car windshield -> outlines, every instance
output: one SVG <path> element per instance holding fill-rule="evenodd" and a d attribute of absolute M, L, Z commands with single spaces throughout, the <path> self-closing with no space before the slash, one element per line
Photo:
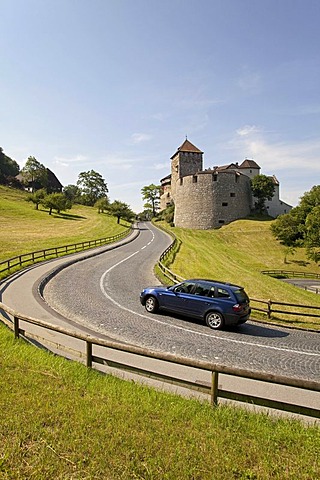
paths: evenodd
<path fill-rule="evenodd" d="M 245 303 L 249 301 L 249 298 L 244 289 L 237 289 L 239 290 L 235 290 L 234 293 L 236 297 L 238 302 L 241 303 Z"/>

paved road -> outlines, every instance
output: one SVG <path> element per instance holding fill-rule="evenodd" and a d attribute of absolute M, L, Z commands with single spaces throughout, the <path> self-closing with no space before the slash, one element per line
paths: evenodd
<path fill-rule="evenodd" d="M 166 236 L 150 225 L 144 225 L 138 239 L 121 249 L 92 258 L 63 270 L 49 282 L 45 290 L 45 298 L 59 313 L 75 321 L 120 340 L 150 348 L 194 358 L 211 360 L 231 366 L 237 365 L 249 369 L 315 380 L 320 380 L 320 334 L 296 330 L 273 327 L 257 323 L 248 323 L 234 330 L 219 332 L 212 331 L 201 322 L 192 321 L 163 314 L 152 315 L 145 312 L 139 301 L 139 293 L 144 286 L 158 284 L 152 273 L 153 266 L 168 240 Z"/>
<path fill-rule="evenodd" d="M 139 303 L 139 293 L 143 287 L 159 283 L 153 275 L 153 267 L 162 251 L 170 244 L 170 238 L 148 223 L 140 225 L 139 234 L 131 243 L 124 242 L 120 248 L 108 249 L 103 253 L 88 258 L 64 268 L 49 281 L 44 290 L 44 297 L 48 305 L 44 304 L 37 291 L 40 278 L 58 265 L 60 266 L 67 261 L 62 259 L 32 269 L 28 272 L 17 275 L 15 279 L 4 284 L 1 290 L 1 301 L 12 308 L 31 316 L 60 324 L 78 325 L 82 328 L 123 341 L 161 351 L 182 355 L 186 357 L 209 360 L 229 366 L 237 366 L 252 370 L 319 381 L 320 377 L 320 336 L 316 333 L 270 326 L 251 321 L 235 329 L 218 332 L 210 330 L 202 321 L 193 321 L 165 314 L 152 315 L 147 313 Z M 319 393 L 311 405 L 319 409 Z"/>

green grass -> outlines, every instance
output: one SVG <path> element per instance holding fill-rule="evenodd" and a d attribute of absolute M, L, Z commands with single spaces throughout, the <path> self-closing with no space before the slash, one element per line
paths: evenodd
<path fill-rule="evenodd" d="M 12 332 L 0 325 L 0 479 L 12 480 L 75 479 L 124 479 L 176 480 L 287 479 L 311 480 L 320 478 L 320 429 L 316 426 L 305 426 L 297 421 L 273 418 L 263 414 L 255 414 L 227 406 L 211 408 L 209 404 L 182 398 L 109 376 L 105 376 L 76 363 L 54 356 L 14 338 Z"/>
<path fill-rule="evenodd" d="M 22 254 L 34 251 L 63 245 L 112 236 L 122 232 L 129 224 L 123 221 L 117 224 L 117 218 L 104 214 L 99 214 L 95 208 L 78 205 L 74 205 L 72 209 L 59 215 L 55 213 L 49 215 L 47 210 L 40 209 L 36 211 L 33 204 L 26 202 L 27 192 L 21 191 L 0 186 L 0 261 Z"/>
<path fill-rule="evenodd" d="M 169 227 L 162 222 L 156 224 L 174 233 L 181 242 L 179 250 L 169 268 L 175 273 L 185 278 L 208 278 L 240 284 L 245 288 L 250 298 L 297 304 L 320 306 L 320 295 L 287 284 L 277 279 L 261 274 L 261 270 L 279 269 L 306 272 L 320 273 L 320 269 L 315 263 L 308 260 L 304 248 L 296 249 L 294 255 L 288 256 L 285 264 L 285 249 L 272 235 L 270 229 L 271 221 L 261 221 L 253 219 L 237 221 L 216 230 L 193 230 Z M 301 327 L 306 326 L 320 330 L 320 319 L 315 317 L 283 316 L 278 315 L 273 317 L 282 322 Z M 291 307 L 291 311 L 297 311 L 297 308 Z M 305 309 L 314 314 L 315 310 Z M 263 317 L 256 312 L 255 317 Z"/>

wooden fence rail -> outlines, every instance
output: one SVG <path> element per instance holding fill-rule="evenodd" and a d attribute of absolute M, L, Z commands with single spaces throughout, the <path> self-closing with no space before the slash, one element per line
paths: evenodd
<path fill-rule="evenodd" d="M 128 235 L 132 229 L 130 227 L 119 234 L 113 236 L 71 244 L 36 251 L 16 256 L 4 261 L 0 262 L 0 272 L 9 271 L 15 267 L 21 267 L 26 264 L 34 263 L 41 260 L 47 260 L 50 258 L 77 252 L 83 250 L 111 243 Z"/>
<path fill-rule="evenodd" d="M 219 388 L 218 381 L 220 374 L 290 387 L 298 389 L 295 398 L 299 398 L 299 390 L 306 390 L 310 392 L 320 392 L 320 382 L 265 373 L 234 367 L 229 367 L 205 361 L 190 359 L 177 355 L 155 351 L 148 349 L 109 340 L 104 340 L 80 333 L 71 331 L 40 320 L 35 319 L 19 313 L 0 302 L 0 320 L 12 329 L 16 338 L 22 337 L 29 341 L 40 343 L 45 347 L 47 339 L 41 334 L 28 331 L 28 325 L 36 326 L 43 330 L 53 331 L 68 337 L 83 341 L 86 346 L 85 350 L 86 366 L 90 368 L 97 364 L 105 365 L 109 367 L 127 371 L 163 382 L 209 394 L 213 406 L 218 405 L 218 398 L 223 398 L 235 401 L 243 402 L 316 418 L 320 418 L 320 412 L 319 408 L 284 402 L 242 393 L 237 391 L 226 390 Z M 163 363 L 169 363 L 206 371 L 211 373 L 211 383 L 201 383 L 197 381 L 192 381 L 162 373 L 146 367 L 144 362 L 144 369 L 134 365 L 129 361 L 115 361 L 109 357 L 110 351 L 124 352 L 132 356 L 147 359 L 155 359 Z M 105 347 L 103 356 L 94 355 L 94 347 Z M 58 350 L 63 348 L 60 337 L 55 346 Z M 54 343 L 53 336 L 50 335 L 50 346 Z"/>
<path fill-rule="evenodd" d="M 320 279 L 320 274 L 318 273 L 305 272 L 301 272 L 286 270 L 278 270 L 274 269 L 276 270 L 269 270 L 261 271 L 261 273 L 266 275 L 273 276 L 281 276 L 289 278 L 294 278 L 296 277 L 301 278 L 316 279 Z"/>

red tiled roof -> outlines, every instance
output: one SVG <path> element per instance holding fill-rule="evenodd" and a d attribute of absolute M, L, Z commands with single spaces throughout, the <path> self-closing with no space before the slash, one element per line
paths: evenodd
<path fill-rule="evenodd" d="M 186 139 L 180 147 L 179 146 L 176 152 L 171 158 L 172 159 L 177 153 L 182 152 L 202 153 L 204 153 L 195 146 L 188 140 Z"/>
<path fill-rule="evenodd" d="M 245 159 L 239 167 L 240 169 L 243 168 L 255 168 L 260 169 L 260 166 L 253 160 Z"/>

